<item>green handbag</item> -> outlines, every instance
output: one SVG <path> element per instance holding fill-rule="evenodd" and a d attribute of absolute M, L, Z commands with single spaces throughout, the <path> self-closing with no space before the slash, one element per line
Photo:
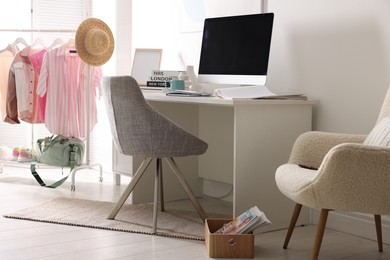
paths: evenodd
<path fill-rule="evenodd" d="M 50 165 L 65 167 L 71 167 L 71 169 L 82 164 L 83 160 L 85 147 L 84 142 L 77 138 L 67 138 L 61 135 L 52 136 L 37 140 L 36 153 L 36 159 L 38 162 Z"/>
<path fill-rule="evenodd" d="M 37 162 L 44 163 L 44 164 L 62 167 L 70 167 L 72 171 L 74 167 L 82 164 L 84 155 L 85 145 L 83 141 L 77 138 L 67 138 L 61 135 L 53 136 L 52 136 L 37 140 L 36 151 L 35 157 Z M 31 171 L 33 175 L 41 186 L 49 187 L 54 188 L 62 184 L 66 180 L 69 175 L 54 183 L 50 185 L 46 185 L 42 180 L 36 171 L 35 164 L 31 164 Z"/>

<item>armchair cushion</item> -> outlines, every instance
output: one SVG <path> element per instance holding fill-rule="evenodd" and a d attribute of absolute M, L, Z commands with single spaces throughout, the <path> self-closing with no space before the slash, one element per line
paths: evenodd
<path fill-rule="evenodd" d="M 390 116 L 383 118 L 373 129 L 366 138 L 363 143 L 367 145 L 388 146 L 390 146 Z"/>
<path fill-rule="evenodd" d="M 318 169 L 320 166 L 326 154 L 334 147 L 339 144 L 346 143 L 362 143 L 366 137 L 365 135 L 344 134 L 336 133 L 332 133 L 315 131 L 311 131 L 303 134 L 298 137 L 293 147 L 289 161 L 289 164 L 295 164 L 308 169 Z"/>

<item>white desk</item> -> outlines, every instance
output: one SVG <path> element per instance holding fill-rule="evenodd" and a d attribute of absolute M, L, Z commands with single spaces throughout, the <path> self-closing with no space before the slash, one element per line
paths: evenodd
<path fill-rule="evenodd" d="M 233 184 L 233 216 L 239 214 L 255 204 L 262 209 L 273 223 L 261 231 L 274 230 L 287 227 L 292 211 L 293 203 L 287 199 L 278 191 L 274 179 L 276 168 L 288 160 L 294 140 L 302 133 L 311 130 L 312 110 L 315 101 L 289 100 L 225 100 L 214 97 L 177 97 L 167 96 L 160 91 L 144 90 L 144 94 L 149 103 L 169 118 L 207 142 L 209 147 L 206 153 L 200 156 L 184 158 L 179 158 L 178 163 L 195 193 L 202 194 L 202 179 L 206 179 Z M 139 203 L 152 200 L 153 174 L 148 174 L 145 179 L 140 181 L 133 195 L 133 203 Z M 167 199 L 185 198 L 178 184 L 167 171 L 164 177 L 164 191 Z M 132 167 L 123 170 L 119 159 L 114 159 L 118 171 L 135 171 L 142 158 L 134 158 Z M 309 223 L 308 211 L 302 211 L 299 223 Z"/>

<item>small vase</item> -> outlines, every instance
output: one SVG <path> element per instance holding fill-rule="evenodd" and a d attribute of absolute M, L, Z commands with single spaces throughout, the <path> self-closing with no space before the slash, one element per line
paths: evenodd
<path fill-rule="evenodd" d="M 197 77 L 194 71 L 194 67 L 192 66 L 187 66 L 186 68 L 186 72 L 188 76 L 189 81 L 191 82 L 189 89 L 192 91 L 199 91 L 198 82 Z"/>

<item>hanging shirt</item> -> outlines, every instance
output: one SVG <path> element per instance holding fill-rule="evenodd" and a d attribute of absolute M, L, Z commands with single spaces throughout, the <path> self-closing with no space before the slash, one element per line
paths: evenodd
<path fill-rule="evenodd" d="M 36 93 L 38 79 L 29 58 L 31 54 L 36 52 L 39 50 L 34 50 L 29 46 L 17 53 L 11 65 L 8 83 L 6 107 L 6 117 L 4 121 L 12 124 L 21 123 L 18 119 L 18 113 L 19 115 L 19 119 L 29 123 L 42 123 L 42 122 L 39 116 L 38 97 Z"/>
<path fill-rule="evenodd" d="M 9 44 L 6 48 L 1 51 L 0 52 L 0 108 L 1 120 L 4 120 L 6 115 L 6 99 L 8 86 L 9 70 L 13 60 L 16 54 L 19 50 L 16 44 L 14 42 L 13 44 Z"/>
<path fill-rule="evenodd" d="M 45 55 L 47 51 L 46 49 L 42 49 L 42 50 L 35 53 L 30 53 L 30 54 L 29 58 L 38 79 L 39 79 L 42 64 L 44 56 Z M 44 122 L 45 118 L 45 117 L 46 95 L 45 93 L 45 95 L 41 97 L 39 95 L 37 100 L 38 104 L 38 108 L 39 118 L 41 122 Z"/>
<path fill-rule="evenodd" d="M 93 127 L 97 122 L 96 98 L 101 96 L 101 82 L 102 72 L 100 67 L 89 66 L 80 59 L 75 51 L 74 46 L 69 47 L 64 45 L 47 52 L 43 60 L 37 91 L 38 95 L 42 96 L 46 93 L 45 125 L 50 132 L 54 134 L 60 134 L 69 137 L 76 137 L 85 140 L 87 134 L 87 126 L 86 122 L 88 110 L 87 107 L 87 102 L 88 90 L 90 94 L 90 110 L 89 108 L 90 128 L 88 131 L 92 131 Z"/>

